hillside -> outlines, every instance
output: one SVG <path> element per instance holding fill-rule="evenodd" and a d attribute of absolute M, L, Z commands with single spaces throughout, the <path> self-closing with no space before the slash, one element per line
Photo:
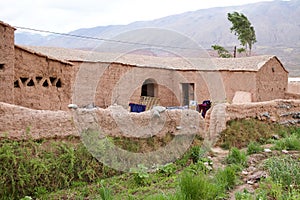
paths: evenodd
<path fill-rule="evenodd" d="M 231 25 L 227 18 L 227 13 L 235 11 L 244 13 L 249 19 L 255 28 L 257 38 L 257 42 L 254 46 L 254 50 L 255 54 L 274 54 L 278 56 L 290 72 L 290 76 L 300 76 L 300 59 L 298 55 L 300 54 L 300 23 L 298 19 L 300 18 L 300 0 L 282 1 L 276 0 L 271 2 L 263 2 L 232 7 L 221 7 L 198 10 L 170 16 L 150 21 L 142 21 L 136 22 L 126 25 L 101 26 L 92 28 L 83 28 L 70 32 L 70 34 L 102 38 L 114 38 L 123 33 L 142 28 L 160 28 L 178 32 L 187 36 L 196 42 L 205 49 L 210 49 L 211 45 L 216 44 L 228 47 L 229 50 L 239 43 L 234 35 L 229 30 Z M 24 33 L 16 33 L 16 43 L 26 45 L 49 46 L 57 46 L 70 48 L 89 49 L 93 48 L 103 42 L 93 40 L 55 35 L 51 35 L 43 37 L 39 35 L 35 35 Z M 141 31 L 142 36 L 126 34 L 122 36 L 122 40 L 137 42 L 145 41 L 152 44 L 160 43 L 161 38 L 151 37 L 151 34 L 146 31 Z M 181 42 L 174 39 L 173 46 L 182 46 Z"/>

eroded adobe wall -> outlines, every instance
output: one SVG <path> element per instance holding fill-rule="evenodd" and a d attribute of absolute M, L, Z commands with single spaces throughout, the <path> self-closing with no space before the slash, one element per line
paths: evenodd
<path fill-rule="evenodd" d="M 243 71 L 221 71 L 222 79 L 226 93 L 226 99 L 228 103 L 231 103 L 236 92 L 239 91 L 248 92 L 252 94 L 252 101 L 257 101 L 256 93 L 256 89 L 257 85 L 256 84 L 256 74 L 255 72 Z"/>
<path fill-rule="evenodd" d="M 288 74 L 281 65 L 281 64 L 276 58 L 272 58 L 258 71 L 257 76 L 257 101 L 266 101 L 276 99 L 284 99 L 285 97 L 285 92 L 287 91 L 288 87 Z"/>
<path fill-rule="evenodd" d="M 300 100 L 282 100 L 278 99 L 280 100 L 275 100 L 262 102 L 258 102 L 247 104 L 230 104 L 226 105 L 226 121 L 231 120 L 238 119 L 251 118 L 255 118 L 268 121 L 275 122 L 282 124 L 291 125 L 300 124 Z"/>
<path fill-rule="evenodd" d="M 13 103 L 13 98 L 14 94 L 13 90 L 14 68 L 14 56 L 15 58 L 14 49 L 14 28 L 0 21 L 0 102 L 4 102 Z"/>
<path fill-rule="evenodd" d="M 15 47 L 15 67 L 14 82 L 15 104 L 18 105 L 30 108 L 42 110 L 68 110 L 67 105 L 71 103 L 72 89 L 72 81 L 74 78 L 74 72 L 71 64 L 63 63 L 25 50 L 21 48 Z"/>
<path fill-rule="evenodd" d="M 0 102 L 0 137 L 7 137 L 13 139 L 25 139 L 32 138 L 36 139 L 41 138 L 50 138 L 70 136 L 70 135 L 79 136 L 78 132 L 76 130 L 73 117 L 71 112 L 65 111 L 36 110 L 15 105 Z"/>

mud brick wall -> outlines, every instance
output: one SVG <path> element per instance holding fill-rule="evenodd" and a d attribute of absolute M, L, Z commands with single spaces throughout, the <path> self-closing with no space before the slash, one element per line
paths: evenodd
<path fill-rule="evenodd" d="M 14 101 L 13 83 L 14 75 L 14 62 L 15 58 L 14 49 L 14 28 L 0 21 L 0 102 L 4 102 L 13 103 Z"/>
<path fill-rule="evenodd" d="M 41 110 L 67 110 L 68 106 L 71 102 L 73 87 L 72 82 L 74 78 L 74 72 L 72 64 L 61 62 L 23 49 L 16 46 L 15 51 L 15 65 L 14 84 L 15 104 L 18 105 Z"/>

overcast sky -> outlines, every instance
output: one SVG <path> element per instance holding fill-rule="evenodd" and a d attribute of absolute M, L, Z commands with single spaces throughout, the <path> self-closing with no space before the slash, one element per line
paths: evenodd
<path fill-rule="evenodd" d="M 136 21 L 151 20 L 175 14 L 207 8 L 247 4 L 262 1 L 271 1 L 269 0 L 186 0 L 104 0 L 0 0 L 0 20 L 5 22 L 13 26 L 19 26 L 58 32 L 69 32 L 81 28 L 87 28 L 99 26 L 122 24 L 127 24 Z"/>

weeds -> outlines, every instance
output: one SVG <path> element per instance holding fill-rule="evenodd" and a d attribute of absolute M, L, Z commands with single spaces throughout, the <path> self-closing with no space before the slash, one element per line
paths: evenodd
<path fill-rule="evenodd" d="M 287 137 L 277 141 L 275 143 L 274 149 L 279 150 L 300 150 L 300 134 L 298 135 L 297 133 L 293 133 L 293 134 Z"/>
<path fill-rule="evenodd" d="M 54 142 L 42 143 L 31 140 L 27 141 L 16 141 L 2 140 L 0 143 L 0 186 L 1 199 L 12 199 L 21 198 L 27 195 L 28 196 L 37 197 L 56 190 L 72 186 L 73 181 L 87 182 L 92 183 L 97 178 L 102 178 L 103 176 L 102 170 L 104 166 L 94 158 L 89 153 L 82 144 L 75 146 L 70 142 Z"/>
<path fill-rule="evenodd" d="M 259 143 L 255 142 L 250 142 L 247 147 L 247 154 L 249 155 L 261 152 L 263 151 L 263 148 L 261 147 Z"/>
<path fill-rule="evenodd" d="M 247 165 L 247 159 L 246 154 L 235 147 L 232 147 L 226 159 L 226 163 L 228 164 L 232 164 L 239 165 L 243 167 L 246 167 Z"/>

